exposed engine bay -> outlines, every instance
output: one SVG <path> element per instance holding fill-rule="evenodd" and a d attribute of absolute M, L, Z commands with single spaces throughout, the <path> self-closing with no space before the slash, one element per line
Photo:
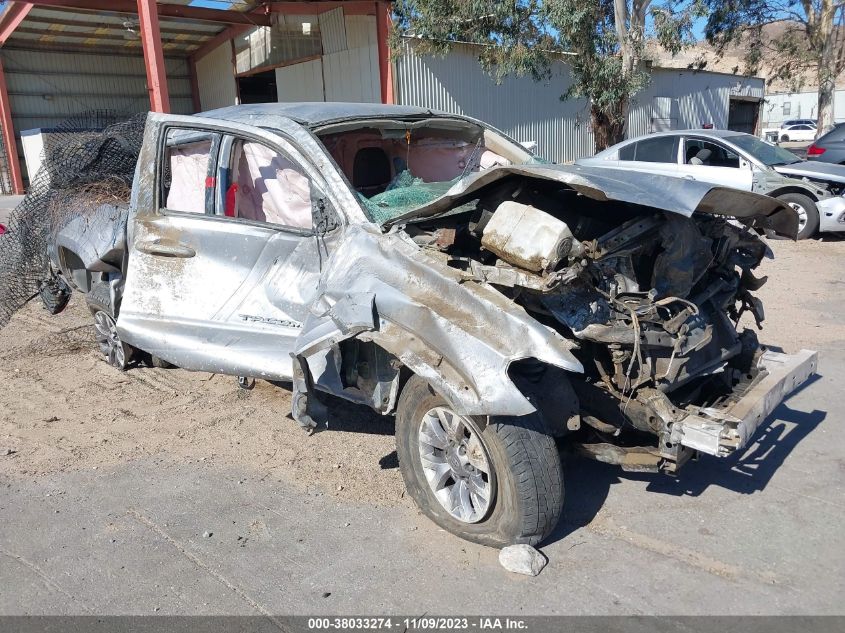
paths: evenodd
<path fill-rule="evenodd" d="M 688 408 L 717 407 L 727 402 L 739 384 L 757 379 L 759 358 L 763 351 L 751 329 L 738 333 L 736 325 L 743 313 L 750 312 L 759 327 L 764 318 L 762 303 L 752 294 L 766 282 L 751 272 L 769 252 L 765 243 L 751 230 L 724 217 L 697 214 L 690 218 L 635 205 L 598 203 L 556 183 L 513 178 L 486 189 L 480 198 L 434 218 L 411 221 L 404 228 L 416 244 L 462 273 L 466 281 L 489 283 L 543 324 L 578 343 L 573 352 L 585 368 L 584 380 L 570 376 L 581 410 L 546 416 L 569 421 L 559 434 L 583 428 L 586 446 L 618 441 L 624 429 L 663 436 L 663 441 L 645 461 L 640 451 L 622 456 L 614 449 L 604 459 L 636 469 L 661 462 L 671 470 L 691 455 L 691 451 L 670 441 L 672 423 Z M 545 367 L 526 361 L 512 368 L 524 391 L 536 386 L 541 394 Z"/>

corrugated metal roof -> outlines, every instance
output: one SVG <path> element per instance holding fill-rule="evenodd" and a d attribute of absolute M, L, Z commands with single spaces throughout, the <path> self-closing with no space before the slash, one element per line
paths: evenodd
<path fill-rule="evenodd" d="M 138 17 L 136 12 L 96 11 L 72 8 L 36 6 L 32 8 L 26 17 L 7 41 L 6 46 L 26 48 L 43 47 L 72 50 L 83 50 L 89 48 L 97 48 L 101 50 L 130 51 L 141 48 Z M 228 24 L 159 15 L 159 21 L 162 41 L 165 52 L 187 56 L 224 30 Z M 252 3 L 237 1 L 229 7 L 219 7 L 244 13 L 253 7 Z M 159 0 L 159 4 L 189 5 L 192 0 L 170 0 L 166 2 Z"/>

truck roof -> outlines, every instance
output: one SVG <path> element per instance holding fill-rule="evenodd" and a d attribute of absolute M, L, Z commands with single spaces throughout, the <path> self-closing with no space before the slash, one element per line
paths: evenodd
<path fill-rule="evenodd" d="M 298 103 L 274 103 L 238 105 L 200 113 L 196 116 L 208 117 L 260 126 L 262 117 L 267 117 L 269 122 L 272 117 L 286 117 L 308 127 L 316 127 L 336 120 L 361 118 L 420 117 L 445 114 L 438 111 L 411 106 L 345 102 L 300 102 Z"/>

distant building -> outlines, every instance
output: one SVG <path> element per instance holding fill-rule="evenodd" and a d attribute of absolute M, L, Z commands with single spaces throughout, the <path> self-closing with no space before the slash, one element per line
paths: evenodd
<path fill-rule="evenodd" d="M 790 119 L 816 119 L 818 115 L 817 80 L 814 72 L 808 69 L 786 80 L 775 76 L 771 65 L 766 59 L 772 55 L 764 53 L 760 66 L 754 72 L 766 80 L 766 94 L 761 113 L 762 128 L 773 128 Z M 653 42 L 648 42 L 646 56 L 657 65 L 674 68 L 696 68 L 741 75 L 746 69 L 746 60 L 750 43 L 739 43 L 731 46 L 718 57 L 714 48 L 705 42 L 690 47 L 673 56 Z M 779 21 L 764 25 L 762 33 L 763 47 L 772 48 L 767 43 L 782 37 L 787 30 L 800 28 L 795 22 Z M 837 123 L 845 121 L 845 72 L 836 79 L 837 90 L 834 97 L 834 118 Z"/>
<path fill-rule="evenodd" d="M 155 25 L 114 9 L 90 10 L 90 0 L 63 0 L 60 6 L 8 2 L 0 17 L 0 151 L 0 188 L 3 192 L 22 191 L 28 179 L 27 164 L 35 172 L 41 145 L 54 127 L 79 113 L 101 110 L 129 114 L 151 110 L 188 114 L 240 103 L 306 101 L 345 101 L 397 103 L 424 106 L 473 116 L 495 125 L 519 141 L 535 143 L 538 154 L 561 163 L 592 154 L 594 147 L 585 100 L 560 101 L 571 82 L 567 55 L 561 54 L 553 64 L 551 79 L 546 83 L 527 78 L 508 78 L 498 85 L 479 67 L 477 46 L 458 44 L 446 59 L 414 55 L 414 39 L 405 40 L 406 54 L 391 60 L 387 51 L 389 3 L 351 1 L 269 2 L 254 11 L 246 2 L 231 5 L 242 10 L 216 10 L 189 6 L 189 0 L 137 0 L 159 19 Z M 627 133 L 632 136 L 659 130 L 710 127 L 754 132 L 759 129 L 764 79 L 726 73 L 654 66 L 650 69 L 652 82 L 632 101 Z"/>

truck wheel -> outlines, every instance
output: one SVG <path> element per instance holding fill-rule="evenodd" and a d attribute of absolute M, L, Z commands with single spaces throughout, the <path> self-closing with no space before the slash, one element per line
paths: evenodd
<path fill-rule="evenodd" d="M 423 512 L 438 525 L 458 536 L 487 546 L 500 547 L 518 543 L 535 545 L 549 535 L 559 520 L 563 504 L 563 478 L 560 456 L 539 415 L 491 418 L 486 427 L 479 418 L 457 415 L 443 398 L 434 392 L 425 380 L 414 375 L 405 386 L 399 400 L 396 418 L 396 438 L 400 469 L 408 492 Z"/>
<path fill-rule="evenodd" d="M 121 371 L 125 371 L 134 355 L 135 349 L 121 340 L 116 327 L 116 311 L 112 303 L 111 296 L 108 285 L 104 283 L 95 283 L 90 291 L 85 296 L 88 307 L 94 317 L 95 339 L 101 351 L 110 365 Z"/>
<path fill-rule="evenodd" d="M 788 205 L 798 213 L 799 219 L 799 230 L 797 239 L 801 240 L 809 238 L 815 235 L 818 229 L 819 223 L 819 213 L 815 203 L 812 199 L 805 195 L 796 193 L 787 193 L 777 197 L 777 199 Z"/>
<path fill-rule="evenodd" d="M 97 311 L 94 316 L 95 330 L 95 338 L 100 350 L 106 357 L 108 364 L 122 371 L 127 369 L 132 356 L 133 348 L 122 342 L 118 334 L 115 321 L 112 316 L 104 311 Z"/>

